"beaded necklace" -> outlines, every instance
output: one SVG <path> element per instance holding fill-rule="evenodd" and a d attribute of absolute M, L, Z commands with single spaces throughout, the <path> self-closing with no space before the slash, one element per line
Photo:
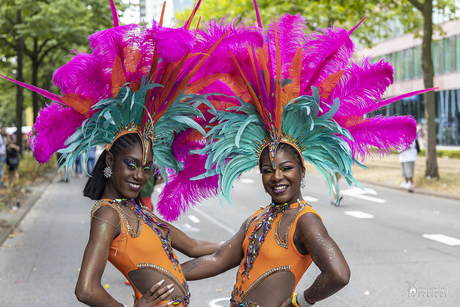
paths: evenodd
<path fill-rule="evenodd" d="M 246 252 L 246 256 L 244 260 L 244 270 L 241 275 L 242 277 L 242 284 L 246 275 L 250 279 L 249 273 L 252 269 L 255 261 L 259 254 L 260 249 L 268 233 L 272 227 L 273 222 L 279 213 L 282 213 L 290 209 L 290 205 L 287 203 L 281 205 L 277 205 L 273 203 L 270 206 L 269 210 L 255 227 L 252 233 L 249 238 L 249 243 L 248 248 Z M 262 234 L 257 238 L 257 232 L 262 226 L 263 228 Z"/>
<path fill-rule="evenodd" d="M 179 269 L 179 272 L 181 272 L 179 262 L 175 257 L 172 250 L 170 243 L 170 235 L 169 228 L 166 224 L 159 222 L 154 218 L 152 213 L 145 207 L 141 205 L 137 205 L 133 199 L 114 199 L 113 202 L 128 207 L 135 212 L 138 218 L 143 220 L 143 222 L 149 226 L 155 233 L 159 238 L 162 243 L 162 246 L 165 252 L 174 266 L 174 269 Z M 166 239 L 162 233 L 158 228 L 159 227 L 165 229 L 166 233 Z"/>

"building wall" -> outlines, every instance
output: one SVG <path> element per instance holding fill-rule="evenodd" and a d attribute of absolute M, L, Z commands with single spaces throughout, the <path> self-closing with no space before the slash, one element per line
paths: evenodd
<path fill-rule="evenodd" d="M 435 74 L 434 81 L 434 86 L 438 88 L 436 92 L 436 116 L 438 143 L 444 145 L 460 145 L 460 129 L 459 125 L 460 119 L 460 20 L 455 20 L 442 23 L 444 36 L 434 35 L 432 47 L 433 62 Z M 392 63 L 395 72 L 394 76 L 395 82 L 388 89 L 384 96 L 390 97 L 399 95 L 424 88 L 423 73 L 421 66 L 421 38 L 415 38 L 413 34 L 406 34 L 380 42 L 372 48 L 358 50 L 357 54 L 359 58 L 371 56 L 374 63 L 384 59 Z M 423 95 L 418 95 L 395 103 L 377 112 L 386 115 L 411 115 L 423 123 L 424 119 L 424 104 Z"/>
<path fill-rule="evenodd" d="M 163 7 L 164 0 L 140 0 L 140 18 L 141 22 L 145 22 L 147 24 L 151 24 L 152 20 L 159 21 L 161 16 L 162 7 Z M 166 4 L 164 18 L 164 25 L 169 27 L 174 26 L 177 21 L 174 21 L 175 13 L 177 11 L 182 11 L 185 9 L 193 7 L 195 1 L 191 0 L 166 0 Z"/>

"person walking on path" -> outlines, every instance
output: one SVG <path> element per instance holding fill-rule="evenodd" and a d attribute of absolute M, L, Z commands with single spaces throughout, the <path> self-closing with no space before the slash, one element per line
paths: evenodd
<path fill-rule="evenodd" d="M 2 179 L 4 174 L 4 166 L 6 162 L 7 154 L 6 141 L 7 143 L 6 136 L 6 128 L 2 127 L 0 131 L 0 185 L 3 189 L 5 187 L 4 183 Z"/>
<path fill-rule="evenodd" d="M 415 185 L 413 180 L 414 174 L 414 170 L 415 162 L 417 158 L 417 154 L 416 141 L 414 141 L 407 149 L 399 153 L 399 160 L 401 164 L 402 175 L 406 181 L 400 184 L 400 188 L 406 189 L 410 192 L 414 192 Z"/>
<path fill-rule="evenodd" d="M 14 180 L 19 180 L 19 176 L 18 167 L 20 162 L 19 155 L 20 148 L 19 146 L 15 144 L 14 139 L 15 139 L 14 134 L 12 135 L 7 135 L 6 138 L 7 142 L 6 145 L 7 155 L 6 162 L 8 166 L 8 172 L 9 184 L 13 186 Z"/>

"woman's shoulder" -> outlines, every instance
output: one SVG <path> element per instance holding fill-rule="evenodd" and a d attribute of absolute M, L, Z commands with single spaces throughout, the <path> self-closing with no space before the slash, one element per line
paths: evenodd
<path fill-rule="evenodd" d="M 116 204 L 107 199 L 102 199 L 98 201 L 97 201 L 93 207 L 91 211 L 91 216 L 93 216 L 97 213 L 98 215 L 103 214 L 107 211 L 107 214 L 113 215 L 114 213 L 119 214 L 118 209 Z"/>

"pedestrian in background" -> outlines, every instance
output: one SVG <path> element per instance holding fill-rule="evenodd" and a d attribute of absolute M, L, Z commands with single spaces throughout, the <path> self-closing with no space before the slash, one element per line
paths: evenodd
<path fill-rule="evenodd" d="M 16 139 L 15 134 L 11 135 L 6 134 L 6 151 L 7 153 L 6 162 L 8 166 L 8 171 L 9 182 L 12 186 L 14 179 L 19 179 L 19 174 L 18 170 L 19 162 L 20 162 L 18 152 L 19 154 L 20 148 L 17 144 L 16 146 L 14 139 Z"/>
<path fill-rule="evenodd" d="M 421 122 L 418 122 L 417 125 L 417 139 L 421 149 L 425 149 L 426 147 L 426 140 L 425 135 L 426 137 L 426 132 L 424 126 Z"/>
<path fill-rule="evenodd" d="M 88 174 L 91 174 L 93 170 L 95 164 L 96 152 L 96 146 L 90 149 L 88 153 L 87 171 Z"/>
<path fill-rule="evenodd" d="M 83 174 L 82 163 L 82 155 L 78 155 L 75 162 L 75 176 L 79 178 L 82 178 Z"/>
<path fill-rule="evenodd" d="M 6 141 L 7 143 L 6 136 L 6 128 L 4 127 L 2 127 L 0 131 L 0 185 L 3 189 L 5 186 L 2 180 L 4 173 L 4 167 L 6 160 L 6 153 L 7 155 L 6 148 Z"/>
<path fill-rule="evenodd" d="M 417 140 L 415 140 L 407 149 L 399 153 L 399 160 L 401 164 L 402 176 L 406 179 L 400 186 L 400 188 L 406 189 L 410 192 L 413 192 L 415 186 L 413 181 L 414 173 L 414 167 L 417 156 L 418 151 L 416 145 Z"/>

